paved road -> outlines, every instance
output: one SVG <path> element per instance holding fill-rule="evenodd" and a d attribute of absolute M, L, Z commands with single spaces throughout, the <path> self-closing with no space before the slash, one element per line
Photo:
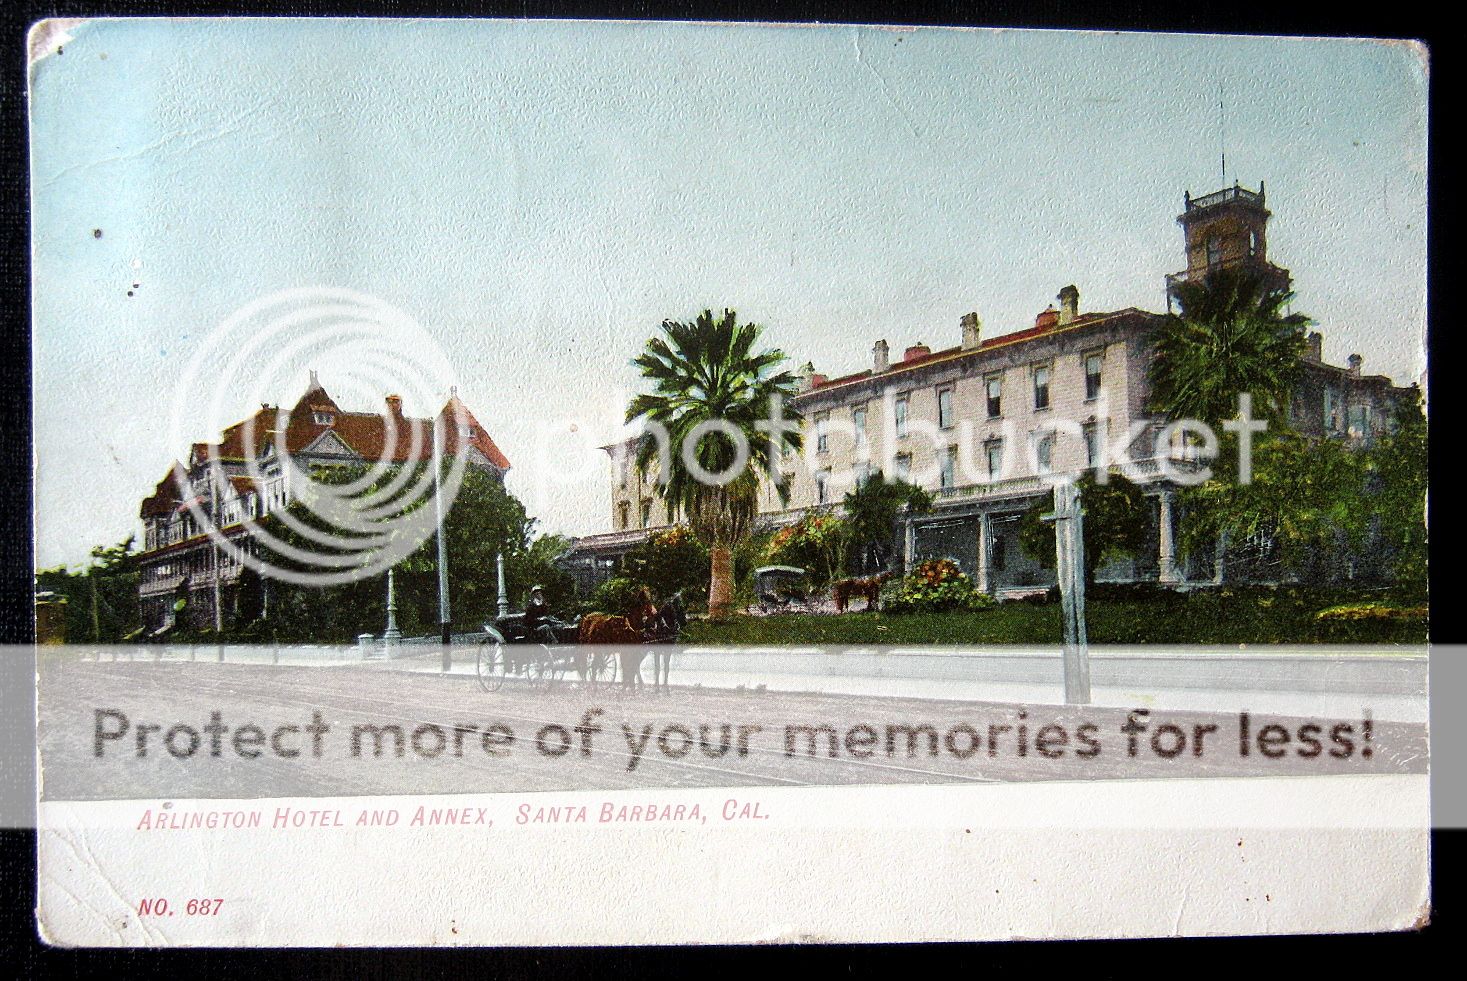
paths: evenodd
<path fill-rule="evenodd" d="M 276 797 L 626 789 L 630 788 L 931 783 L 1427 771 L 1426 735 L 1423 725 L 1375 721 L 1367 744 L 1360 717 L 1321 719 L 1255 715 L 1249 719 L 1248 756 L 1240 755 L 1240 720 L 1236 714 L 1153 711 L 1129 754 L 1125 709 L 675 686 L 670 692 L 629 695 L 566 683 L 553 692 L 534 692 L 512 681 L 497 693 L 483 693 L 471 677 L 375 670 L 357 666 L 308 667 L 213 663 L 90 662 L 62 655 L 42 661 L 39 738 L 46 800 Z M 318 757 L 304 728 L 317 712 L 324 724 Z M 372 730 L 362 730 L 353 753 L 353 729 L 379 726 L 385 756 L 375 757 Z M 214 757 L 206 725 L 220 712 L 220 755 Z M 402 727 L 404 755 L 397 757 L 392 726 Z M 576 731 L 588 711 L 596 709 L 590 733 Z M 1331 742 L 1332 725 L 1352 726 Z M 143 729 L 144 756 L 137 755 L 139 728 Z M 1193 753 L 1200 730 L 1204 752 Z M 187 755 L 194 733 L 199 749 Z M 741 726 L 747 751 L 739 752 Z"/>

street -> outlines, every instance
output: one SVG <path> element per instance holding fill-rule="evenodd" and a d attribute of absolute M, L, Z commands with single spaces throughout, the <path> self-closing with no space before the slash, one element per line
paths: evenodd
<path fill-rule="evenodd" d="M 644 788 L 968 783 L 1134 778 L 1427 772 L 1425 727 L 1352 716 L 1315 719 L 1274 715 L 1125 709 L 728 688 L 675 686 L 667 692 L 584 689 L 575 680 L 538 692 L 511 678 L 499 692 L 484 693 L 472 677 L 347 666 L 311 667 L 201 662 L 93 662 L 62 655 L 43 657 L 39 677 L 44 800 L 215 798 L 521 792 Z"/>

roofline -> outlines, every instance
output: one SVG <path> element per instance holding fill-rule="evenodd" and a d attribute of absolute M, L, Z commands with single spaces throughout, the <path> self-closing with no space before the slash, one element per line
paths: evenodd
<path fill-rule="evenodd" d="M 878 378 L 886 378 L 900 373 L 913 372 L 968 357 L 974 357 L 1006 347 L 1049 338 L 1053 336 L 1098 326 L 1121 317 L 1139 315 L 1158 318 L 1166 316 L 1132 307 L 1123 309 L 1026 336 L 1015 336 L 1011 340 L 1007 334 L 979 347 L 968 349 L 957 348 L 935 354 L 917 364 L 894 365 L 879 374 L 868 371 L 843 379 L 838 379 L 796 395 L 794 401 L 805 400 L 817 394 Z M 1016 330 L 1015 335 L 1025 333 Z"/>

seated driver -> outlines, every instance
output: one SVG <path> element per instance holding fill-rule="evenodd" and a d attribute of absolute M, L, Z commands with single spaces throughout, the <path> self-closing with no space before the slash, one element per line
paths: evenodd
<path fill-rule="evenodd" d="M 529 602 L 526 607 L 523 619 L 529 638 L 547 644 L 555 644 L 558 640 L 555 630 L 565 625 L 552 615 L 545 597 L 543 586 L 535 585 L 531 590 Z"/>

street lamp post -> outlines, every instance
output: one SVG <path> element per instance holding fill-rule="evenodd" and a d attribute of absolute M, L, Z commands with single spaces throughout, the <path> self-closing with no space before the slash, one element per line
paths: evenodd
<path fill-rule="evenodd" d="M 451 635 L 451 622 L 448 587 L 447 552 L 445 533 L 441 469 L 442 447 L 441 415 L 434 420 L 433 433 L 434 502 L 437 522 L 437 563 L 439 594 L 439 606 L 442 652 L 441 667 L 444 672 L 449 672 L 452 664 Z"/>
<path fill-rule="evenodd" d="M 388 658 L 392 656 L 403 635 L 397 626 L 396 614 L 394 569 L 389 568 L 387 575 L 387 622 L 383 637 L 385 653 Z"/>
<path fill-rule="evenodd" d="M 496 559 L 498 584 L 497 611 L 500 617 L 506 616 L 509 612 L 510 606 L 507 591 L 503 553 L 499 552 Z"/>

